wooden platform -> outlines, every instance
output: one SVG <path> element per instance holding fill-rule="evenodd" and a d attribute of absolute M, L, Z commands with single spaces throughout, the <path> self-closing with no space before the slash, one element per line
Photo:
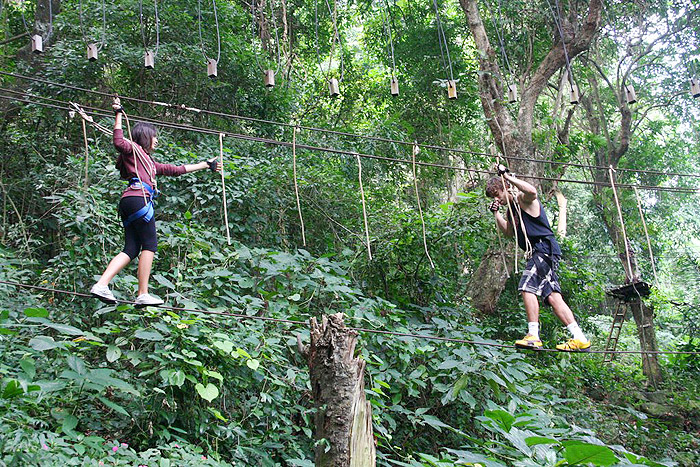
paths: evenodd
<path fill-rule="evenodd" d="M 645 297 L 650 296 L 651 286 L 649 283 L 642 281 L 638 281 L 615 288 L 607 290 L 606 293 L 607 294 L 625 302 L 629 302 L 637 300 L 640 296 Z"/>

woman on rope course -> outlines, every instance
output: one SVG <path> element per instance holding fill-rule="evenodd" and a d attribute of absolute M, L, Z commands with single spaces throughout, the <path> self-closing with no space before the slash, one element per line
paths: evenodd
<path fill-rule="evenodd" d="M 124 226 L 125 242 L 123 251 L 113 258 L 100 278 L 90 291 L 93 296 L 108 304 L 116 304 L 116 299 L 108 287 L 111 280 L 140 253 L 137 275 L 138 279 L 138 293 L 135 303 L 137 307 L 162 305 L 164 301 L 147 293 L 154 255 L 157 249 L 157 239 L 154 212 L 154 201 L 159 194 L 156 179 L 156 175 L 176 176 L 208 168 L 213 171 L 221 171 L 221 165 L 215 158 L 195 164 L 177 165 L 157 163 L 150 155 L 158 144 L 157 131 L 153 125 L 146 123 L 137 123 L 130 133 L 131 141 L 124 138 L 122 126 L 123 109 L 117 97 L 112 106 L 116 114 L 113 135 L 113 142 L 119 153 L 116 164 L 122 178 L 130 183 L 122 194 L 119 204 L 119 212 Z"/>
<path fill-rule="evenodd" d="M 571 333 L 573 337 L 566 342 L 556 346 L 556 350 L 574 352 L 589 352 L 591 343 L 585 336 L 577 323 L 571 310 L 563 299 L 556 271 L 561 255 L 561 249 L 555 238 L 542 205 L 538 199 L 536 188 L 529 183 L 514 177 L 504 165 L 498 164 L 497 169 L 499 176 L 491 178 L 487 183 L 486 195 L 494 200 L 488 208 L 493 212 L 499 229 L 507 236 L 515 237 L 520 248 L 531 253 L 518 286 L 524 302 L 528 323 L 528 333 L 521 339 L 515 342 L 515 347 L 537 350 L 543 348 L 539 335 L 539 307 L 538 296 L 551 306 L 555 314 Z M 499 213 L 500 206 L 507 206 L 506 218 Z"/>

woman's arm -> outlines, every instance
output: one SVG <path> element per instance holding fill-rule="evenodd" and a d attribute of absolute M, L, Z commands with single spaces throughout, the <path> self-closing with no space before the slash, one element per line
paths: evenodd
<path fill-rule="evenodd" d="M 217 161 L 217 157 L 207 161 L 203 161 L 195 164 L 188 164 L 184 165 L 186 173 L 188 173 L 197 171 L 207 169 L 207 168 L 213 171 L 221 172 L 222 168 L 221 163 Z"/>
<path fill-rule="evenodd" d="M 113 109 L 115 112 L 115 120 L 113 132 L 113 144 L 118 151 L 123 154 L 130 154 L 132 151 L 132 147 L 130 142 L 124 138 L 122 126 L 122 108 L 117 97 L 115 98 L 112 105 Z"/>

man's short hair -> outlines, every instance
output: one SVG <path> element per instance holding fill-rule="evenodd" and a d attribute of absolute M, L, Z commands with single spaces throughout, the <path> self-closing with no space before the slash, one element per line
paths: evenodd
<path fill-rule="evenodd" d="M 496 176 L 487 181 L 485 193 L 489 198 L 495 198 L 499 193 L 503 191 L 504 187 L 504 182 L 506 189 L 510 188 L 510 183 L 506 180 L 504 180 L 500 177 Z"/>

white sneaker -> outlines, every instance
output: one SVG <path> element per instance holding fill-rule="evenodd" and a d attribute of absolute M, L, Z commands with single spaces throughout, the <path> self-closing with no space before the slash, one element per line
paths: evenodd
<path fill-rule="evenodd" d="M 163 305 L 164 301 L 147 293 L 138 296 L 135 301 L 135 306 L 139 308 L 150 306 L 156 306 Z"/>
<path fill-rule="evenodd" d="M 117 300 L 110 290 L 108 286 L 101 285 L 97 283 L 92 286 L 90 291 L 91 295 L 97 298 L 103 302 L 109 304 L 116 304 Z"/>

